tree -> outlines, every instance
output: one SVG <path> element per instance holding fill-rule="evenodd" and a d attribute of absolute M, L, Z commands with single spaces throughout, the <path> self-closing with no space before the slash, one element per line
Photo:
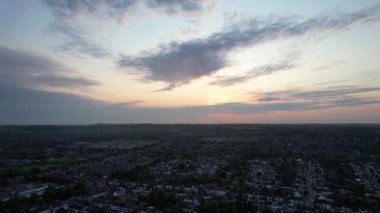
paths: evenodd
<path fill-rule="evenodd" d="M 207 201 L 203 203 L 202 203 L 199 208 L 199 212 L 202 213 L 219 213 L 220 211 L 220 207 L 218 202 L 216 201 Z"/>
<path fill-rule="evenodd" d="M 157 208 L 158 209 L 163 209 L 169 202 L 169 200 L 164 190 L 152 190 L 149 196 L 148 200 L 149 204 Z"/>
<path fill-rule="evenodd" d="M 28 204 L 29 202 L 29 205 L 33 206 L 38 204 L 40 201 L 38 196 L 34 193 L 29 197 Z"/>
<path fill-rule="evenodd" d="M 57 210 L 56 213 L 67 213 L 67 211 L 63 208 L 61 208 Z"/>

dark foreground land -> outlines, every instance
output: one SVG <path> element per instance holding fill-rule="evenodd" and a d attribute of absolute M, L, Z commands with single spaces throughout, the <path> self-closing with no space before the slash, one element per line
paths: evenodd
<path fill-rule="evenodd" d="M 380 212 L 380 126 L 376 125 L 91 125 L 89 126 L 0 126 L 0 212 L 258 212 Z"/>

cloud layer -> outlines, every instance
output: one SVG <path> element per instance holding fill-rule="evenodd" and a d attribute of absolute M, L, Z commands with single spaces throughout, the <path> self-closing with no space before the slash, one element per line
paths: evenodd
<path fill-rule="evenodd" d="M 31 87 L 35 88 L 47 86 L 48 87 L 65 88 L 82 87 L 98 85 L 99 83 L 96 81 L 82 77 L 76 75 L 74 71 L 67 67 L 48 58 L 22 51 L 13 50 L 6 47 L 0 46 L 0 85 L 5 85 L 15 87 Z"/>
<path fill-rule="evenodd" d="M 141 6 L 165 12 L 167 14 L 183 14 L 203 11 L 214 4 L 215 0 L 44 0 L 44 1 L 52 11 L 55 16 L 60 19 L 71 19 L 80 16 L 89 15 L 93 16 L 115 18 L 119 21 L 123 20 L 127 14 L 136 10 Z"/>
<path fill-rule="evenodd" d="M 244 19 L 227 28 L 204 39 L 197 39 L 184 42 L 174 42 L 167 44 L 163 44 L 152 50 L 143 52 L 139 55 L 135 56 L 122 56 L 118 62 L 119 66 L 127 71 L 134 71 L 138 70 L 145 74 L 145 80 L 164 82 L 168 84 L 168 90 L 177 86 L 189 83 L 191 80 L 214 73 L 230 64 L 228 57 L 230 53 L 240 48 L 250 47 L 274 40 L 300 37 L 308 34 L 325 32 L 326 31 L 341 30 L 357 23 L 366 23 L 380 20 L 380 4 L 377 4 L 372 7 L 355 12 L 334 14 L 319 16 L 304 20 L 297 19 L 293 17 L 258 17 L 250 19 Z M 244 77 L 254 77 L 258 75 L 254 73 L 269 73 L 280 69 L 277 67 L 272 67 L 268 67 L 259 69 Z M 243 78 L 238 78 L 219 83 L 228 85 L 229 81 L 234 82 L 243 80 Z"/>
<path fill-rule="evenodd" d="M 186 14 L 204 11 L 214 5 L 217 0 L 44 0 L 45 3 L 52 12 L 56 19 L 49 25 L 49 31 L 58 36 L 64 38 L 67 42 L 55 48 L 55 50 L 73 53 L 79 53 L 97 58 L 112 57 L 112 52 L 110 47 L 105 47 L 98 42 L 93 40 L 89 33 L 78 25 L 73 25 L 71 20 L 81 16 L 87 16 L 96 17 L 102 19 L 107 18 L 121 22 L 125 19 L 125 16 L 132 13 L 142 7 L 163 12 L 168 15 L 179 14 Z"/>
<path fill-rule="evenodd" d="M 373 104 L 380 107 L 380 101 L 378 97 L 374 98 L 362 97 L 357 94 L 365 95 L 369 92 L 379 92 L 380 88 L 372 87 L 363 88 L 358 87 L 327 88 L 319 90 L 290 92 L 286 100 L 283 96 L 278 96 L 281 101 L 273 97 L 268 97 L 263 93 L 260 99 L 261 103 L 228 103 L 213 105 L 168 108 L 150 107 L 138 107 L 134 104 L 141 102 L 139 100 L 126 103 L 115 104 L 99 101 L 76 95 L 21 88 L 11 88 L 0 84 L 0 124 L 79 124 L 104 123 L 193 123 L 198 121 L 211 115 L 226 114 L 235 116 L 238 115 L 259 115 L 264 113 L 283 112 L 291 112 L 295 113 L 300 112 L 338 107 L 349 107 Z M 364 122 L 361 120 L 353 120 L 348 117 L 344 121 L 351 122 Z M 285 91 L 271 92 L 270 95 L 277 94 L 285 95 Z M 372 117 L 376 120 L 380 117 L 375 113 Z M 286 122 L 292 122 L 291 117 Z"/>
<path fill-rule="evenodd" d="M 255 67 L 250 70 L 243 75 L 237 76 L 217 77 L 215 81 L 211 82 L 211 85 L 216 85 L 224 87 L 226 86 L 230 86 L 246 82 L 247 81 L 256 78 L 260 76 L 269 75 L 276 72 L 288 70 L 295 68 L 297 65 L 294 59 L 289 58 L 289 59 L 282 60 L 277 62 L 273 62 L 273 63 Z"/>
<path fill-rule="evenodd" d="M 91 36 L 89 36 L 87 32 L 77 26 L 75 26 L 63 21 L 55 21 L 50 24 L 49 28 L 49 32 L 64 38 L 69 41 L 57 47 L 56 46 L 56 50 L 66 52 L 77 52 L 97 58 L 111 57 L 112 55 L 110 48 L 107 48 L 97 42 L 91 40 Z"/>
<path fill-rule="evenodd" d="M 57 18 L 66 19 L 74 18 L 78 16 L 84 15 L 107 16 L 116 18 L 121 19 L 129 9 L 131 9 L 139 0 L 44 0 L 44 1 L 52 11 Z"/>
<path fill-rule="evenodd" d="M 280 91 L 260 93 L 251 93 L 255 96 L 259 98 L 255 99 L 259 102 L 290 101 L 313 101 L 326 102 L 333 101 L 337 103 L 341 102 L 344 103 L 348 103 L 348 101 L 363 100 L 368 99 L 369 101 L 373 100 L 377 101 L 379 97 L 367 97 L 365 98 L 361 96 L 371 92 L 375 92 L 379 95 L 380 87 L 367 87 L 345 86 L 341 87 L 330 87 L 318 90 L 304 90 L 306 91 L 292 90 Z"/>

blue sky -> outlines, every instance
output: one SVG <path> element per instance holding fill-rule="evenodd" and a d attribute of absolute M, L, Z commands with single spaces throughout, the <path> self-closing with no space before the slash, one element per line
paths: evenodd
<path fill-rule="evenodd" d="M 380 123 L 380 64 L 378 53 L 380 46 L 380 0 L 331 0 L 315 1 L 307 0 L 273 1 L 255 0 L 110 0 L 30 0 L 5 0 L 0 2 L 0 124 L 76 124 L 99 123 L 309 123 Z"/>

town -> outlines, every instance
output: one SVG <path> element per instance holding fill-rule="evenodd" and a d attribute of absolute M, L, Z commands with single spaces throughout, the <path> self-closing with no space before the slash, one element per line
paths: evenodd
<path fill-rule="evenodd" d="M 380 212 L 380 126 L 373 125 L 177 125 L 100 125 L 85 126 L 0 126 L 0 212 L 259 212 Z"/>

